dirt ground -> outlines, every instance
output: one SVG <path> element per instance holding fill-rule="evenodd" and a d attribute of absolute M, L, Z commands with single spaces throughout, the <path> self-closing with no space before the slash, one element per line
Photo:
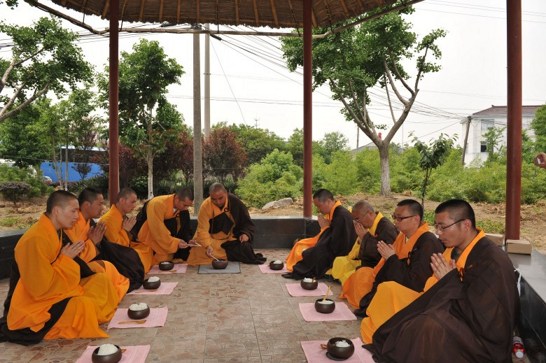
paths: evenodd
<path fill-rule="evenodd" d="M 45 198 L 22 203 L 16 208 L 9 202 L 0 201 L 0 232 L 9 230 L 26 228 L 34 222 L 45 209 Z M 535 205 L 521 205 L 520 238 L 529 240 L 538 251 L 546 254 L 546 235 L 541 233 L 546 230 L 546 220 L 543 216 L 546 206 L 546 201 L 542 201 Z M 486 232 L 495 233 L 504 233 L 505 206 L 500 204 L 473 203 L 478 225 L 483 225 Z M 403 195 L 395 195 L 388 197 L 360 194 L 337 198 L 345 205 L 351 205 L 360 199 L 365 199 L 385 215 L 390 215 L 398 201 L 408 197 Z M 249 208 L 252 216 L 303 216 L 303 200 L 297 200 L 294 204 L 288 207 L 264 211 L 254 208 Z M 438 202 L 425 201 L 425 209 L 430 212 L 437 206 Z"/>

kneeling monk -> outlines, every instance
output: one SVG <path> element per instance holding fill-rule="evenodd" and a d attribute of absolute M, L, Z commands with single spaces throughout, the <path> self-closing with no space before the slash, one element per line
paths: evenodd
<path fill-rule="evenodd" d="M 53 192 L 48 199 L 46 212 L 19 240 L 14 251 L 15 257 L 10 278 L 10 289 L 6 298 L 4 316 L 0 321 L 0 341 L 9 341 L 26 345 L 37 343 L 44 339 L 67 338 L 65 339 L 108 337 L 98 324 L 109 321 L 115 312 L 119 298 L 110 279 L 103 273 L 92 273 L 86 277 L 81 277 L 80 264 L 74 260 L 85 247 L 83 241 L 63 246 L 59 232 L 63 228 L 71 228 L 78 219 L 79 207 L 76 197 L 71 193 L 62 190 Z"/>

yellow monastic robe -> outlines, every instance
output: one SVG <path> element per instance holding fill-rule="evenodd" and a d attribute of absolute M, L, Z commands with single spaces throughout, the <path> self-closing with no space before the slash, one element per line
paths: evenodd
<path fill-rule="evenodd" d="M 395 314 L 407 306 L 429 289 L 438 281 L 434 275 L 427 279 L 423 292 L 417 292 L 393 281 L 385 282 L 378 285 L 377 291 L 366 312 L 368 316 L 363 319 L 361 325 L 361 336 L 364 343 L 371 343 L 373 335 L 378 328 Z M 480 231 L 459 257 L 456 262 L 456 267 L 460 272 L 464 267 L 469 253 L 479 240 L 485 236 L 484 232 Z M 453 248 L 447 248 L 443 253 L 445 260 L 449 263 L 452 254 Z"/>
<path fill-rule="evenodd" d="M 383 257 L 374 268 L 362 267 L 356 270 L 345 282 L 342 287 L 341 298 L 346 298 L 350 305 L 358 309 L 361 299 L 372 289 L 375 278 L 385 263 L 385 259 Z M 406 236 L 400 232 L 393 244 L 393 246 L 395 253 L 400 260 L 408 257 L 408 253 L 412 250 L 418 238 L 424 233 L 429 231 L 429 227 L 427 223 L 422 224 L 414 234 L 406 242 Z"/>
<path fill-rule="evenodd" d="M 197 229 L 193 238 L 197 240 L 201 247 L 193 247 L 190 251 L 187 263 L 191 266 L 197 265 L 210 264 L 212 259 L 205 253 L 209 245 L 213 247 L 213 256 L 219 259 L 227 259 L 226 251 L 220 246 L 225 242 L 230 241 L 235 239 L 233 232 L 233 227 L 228 233 L 220 232 L 211 235 L 210 230 L 210 220 L 224 212 L 233 222 L 235 227 L 235 222 L 229 210 L 229 198 L 227 198 L 224 206 L 220 208 L 215 205 L 210 198 L 205 199 L 200 208 L 198 215 Z"/>
<path fill-rule="evenodd" d="M 111 280 L 119 298 L 118 303 L 124 297 L 128 290 L 130 282 L 128 278 L 120 274 L 116 268 L 111 262 L 102 260 L 90 261 L 97 256 L 97 250 L 92 240 L 87 237 L 90 229 L 90 221 L 85 220 L 81 212 L 80 211 L 78 220 L 72 228 L 64 230 L 64 231 L 73 243 L 81 240 L 85 242 L 85 247 L 79 256 L 82 260 L 86 262 L 92 271 L 97 272 L 104 272 Z"/>
<path fill-rule="evenodd" d="M 334 261 L 333 266 L 331 271 L 332 277 L 338 280 L 343 284 L 355 271 L 358 266 L 360 266 L 361 262 L 358 258 L 360 250 L 361 242 L 358 237 L 350 253 L 346 256 L 341 256 L 337 257 Z M 379 222 L 383 217 L 382 213 L 377 213 L 376 217 L 369 231 L 370 235 L 375 235 L 377 226 Z"/>
<path fill-rule="evenodd" d="M 49 310 L 52 305 L 66 298 L 70 299 L 61 317 L 46 335 L 44 339 L 65 338 L 69 339 L 78 338 L 95 338 L 108 336 L 98 325 L 110 320 L 115 312 L 119 299 L 109 278 L 103 273 L 97 273 L 84 279 L 80 279 L 80 267 L 73 259 L 61 254 L 62 243 L 50 219 L 44 214 L 21 238 L 16 245 L 14 253 L 16 262 L 20 273 L 20 278 L 15 288 L 7 318 L 8 328 L 12 330 L 27 328 L 38 332 L 50 318 Z"/>
<path fill-rule="evenodd" d="M 315 246 L 318 241 L 320 237 L 330 226 L 324 226 L 316 236 L 299 240 L 295 243 L 285 261 L 285 266 L 288 271 L 293 271 L 293 266 L 302 259 L 302 253 L 307 249 Z M 336 201 L 331 209 L 328 214 L 323 216 L 326 220 L 331 221 L 333 217 L 333 214 L 336 208 L 342 204 L 338 201 Z"/>
<path fill-rule="evenodd" d="M 139 256 L 146 273 L 150 270 L 153 262 L 153 250 L 149 246 L 142 243 L 131 241 L 129 234 L 122 226 L 124 217 L 119 209 L 114 204 L 99 220 L 104 223 L 106 227 L 105 236 L 108 241 L 119 244 L 123 246 L 133 248 Z"/>
<path fill-rule="evenodd" d="M 180 239 L 172 236 L 170 231 L 165 225 L 164 220 L 173 218 L 180 212 L 174 208 L 174 194 L 155 197 L 148 201 L 146 212 L 147 218 L 138 234 L 138 241 L 143 244 L 151 248 L 154 254 L 152 264 L 156 264 L 162 261 L 172 260 L 174 253 L 178 250 L 178 246 Z M 144 265 L 145 271 L 148 272 L 151 267 Z"/>

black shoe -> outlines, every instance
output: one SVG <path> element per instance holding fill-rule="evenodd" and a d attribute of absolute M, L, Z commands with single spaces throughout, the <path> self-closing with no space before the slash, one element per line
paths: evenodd
<path fill-rule="evenodd" d="M 285 273 L 281 275 L 284 278 L 297 280 L 301 280 L 303 277 L 300 275 L 296 273 L 290 272 L 292 273 L 288 272 L 290 273 Z"/>
<path fill-rule="evenodd" d="M 366 311 L 364 309 L 358 308 L 360 309 L 355 309 L 353 312 L 355 316 L 362 318 L 368 317 L 367 316 Z"/>

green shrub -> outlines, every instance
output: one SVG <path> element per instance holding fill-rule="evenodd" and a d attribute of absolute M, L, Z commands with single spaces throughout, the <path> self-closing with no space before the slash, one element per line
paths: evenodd
<path fill-rule="evenodd" d="M 27 199 L 32 188 L 28 183 L 15 181 L 13 182 L 4 182 L 0 183 L 0 192 L 6 200 L 13 202 L 14 205 L 17 206 L 17 202 Z"/>
<path fill-rule="evenodd" d="M 27 197 L 29 198 L 41 196 L 45 195 L 51 189 L 43 181 L 43 175 L 41 171 L 37 171 L 32 168 L 21 168 L 12 166 L 12 167 L 5 165 L 0 165 L 0 182 L 24 182 L 30 185 L 30 190 Z"/>
<path fill-rule="evenodd" d="M 359 186 L 360 190 L 368 194 L 376 194 L 380 192 L 380 179 L 381 181 L 379 154 L 377 149 L 366 149 L 358 153 L 355 160 L 357 171 L 357 178 L 359 182 Z"/>

